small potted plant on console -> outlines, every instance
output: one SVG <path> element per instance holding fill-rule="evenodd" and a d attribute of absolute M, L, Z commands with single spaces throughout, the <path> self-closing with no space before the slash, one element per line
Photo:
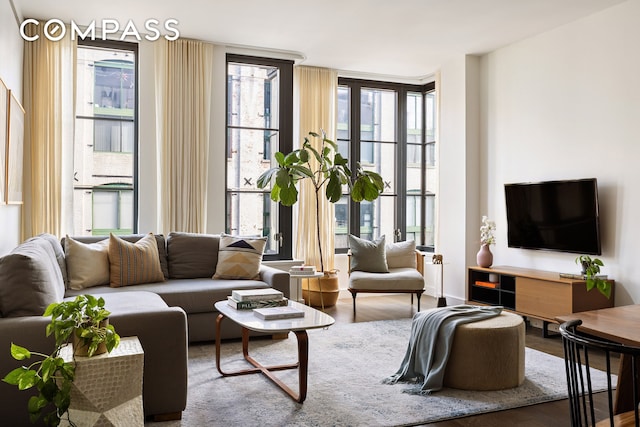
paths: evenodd
<path fill-rule="evenodd" d="M 599 258 L 592 258 L 588 255 L 581 255 L 576 258 L 575 263 L 582 266 L 582 273 L 586 280 L 586 287 L 588 291 L 592 290 L 594 287 L 609 299 L 611 295 L 612 288 L 610 283 L 604 278 L 599 275 L 600 269 L 604 264 Z"/>

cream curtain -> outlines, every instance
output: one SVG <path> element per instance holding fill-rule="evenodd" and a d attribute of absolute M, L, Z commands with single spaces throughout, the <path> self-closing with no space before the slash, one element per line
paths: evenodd
<path fill-rule="evenodd" d="M 74 117 L 75 111 L 74 105 L 75 59 L 76 43 L 68 36 L 57 42 L 49 41 L 43 34 L 43 24 L 26 26 L 31 35 L 40 35 L 37 40 L 25 43 L 23 65 L 23 105 L 25 109 L 24 160 L 23 176 L 24 180 L 24 203 L 21 235 L 23 239 L 45 232 L 60 236 L 69 230 L 63 225 L 63 218 L 68 217 L 63 210 L 71 209 L 71 190 L 63 188 L 63 176 L 69 176 L 72 169 L 71 162 L 64 162 L 63 158 L 72 158 Z"/>
<path fill-rule="evenodd" d="M 209 133 L 211 94 L 213 67 L 213 45 L 199 41 L 183 39 L 172 41 L 161 39 L 156 42 L 155 52 L 156 58 L 156 126 L 158 157 L 158 172 L 159 192 L 158 196 L 159 228 L 162 232 L 178 231 L 204 233 L 206 228 L 206 216 Z"/>
<path fill-rule="evenodd" d="M 335 137 L 335 120 L 337 100 L 337 73 L 333 70 L 310 67 L 296 67 L 294 77 L 294 85 L 299 106 L 299 140 L 303 141 L 305 136 L 311 131 L 318 133 L 323 129 L 332 141 Z M 300 187 L 296 241 L 296 258 L 304 260 L 305 264 L 314 265 L 320 269 L 320 258 L 318 246 L 316 223 L 320 223 L 320 237 L 323 255 L 324 271 L 334 269 L 334 205 L 326 200 L 323 190 L 320 196 L 319 218 L 316 219 L 315 198 L 315 191 L 309 180 L 302 180 Z M 315 148 L 319 149 L 321 141 L 315 138 L 310 141 L 318 144 Z"/>

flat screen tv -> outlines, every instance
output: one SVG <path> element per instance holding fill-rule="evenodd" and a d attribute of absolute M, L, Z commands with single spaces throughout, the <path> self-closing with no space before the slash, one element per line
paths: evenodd
<path fill-rule="evenodd" d="M 552 181 L 533 183 L 519 183 L 505 184 L 505 191 L 509 247 L 557 251 L 595 255 L 601 255 L 601 248 L 599 224 L 597 179 L 591 178 L 575 180 Z"/>

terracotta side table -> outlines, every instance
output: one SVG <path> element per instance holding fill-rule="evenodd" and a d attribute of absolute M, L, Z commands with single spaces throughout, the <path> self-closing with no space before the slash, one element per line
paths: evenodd
<path fill-rule="evenodd" d="M 144 415 L 142 397 L 142 389 L 144 354 L 142 347 L 137 337 L 126 337 L 121 339 L 120 345 L 111 352 L 89 358 L 76 356 L 76 371 L 71 393 L 71 402 L 69 410 L 69 417 L 76 425 L 89 426 L 121 426 L 125 427 L 144 426 Z M 61 354 L 65 361 L 72 361 L 72 350 L 70 345 L 62 349 Z M 60 425 L 68 425 L 63 421 Z"/>

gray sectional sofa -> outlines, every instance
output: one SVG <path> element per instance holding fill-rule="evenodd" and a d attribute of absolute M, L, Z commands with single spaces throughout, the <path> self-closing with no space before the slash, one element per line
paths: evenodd
<path fill-rule="evenodd" d="M 49 320 L 40 315 L 49 303 L 87 293 L 105 298 L 105 307 L 112 312 L 110 321 L 121 336 L 138 336 L 145 353 L 143 387 L 144 415 L 157 419 L 178 419 L 186 406 L 187 388 L 187 362 L 188 342 L 215 340 L 215 320 L 218 314 L 214 307 L 214 302 L 226 299 L 233 289 L 244 289 L 274 287 L 289 297 L 289 273 L 263 265 L 259 266 L 259 277 L 252 279 L 212 279 L 217 267 L 220 236 L 188 233 L 170 233 L 166 239 L 161 235 L 155 235 L 160 263 L 165 281 L 112 288 L 107 283 L 80 289 L 69 289 L 64 244 L 52 235 L 41 235 L 28 240 L 0 259 L 0 377 L 21 364 L 10 357 L 9 350 L 11 342 L 48 354 L 53 347 L 53 340 L 45 336 L 45 328 Z M 19 392 L 15 387 L 0 382 L 0 418 L 3 424 L 15 426 L 29 425 L 26 407 L 30 392 Z M 241 337 L 240 327 L 225 321 L 221 339 Z M 89 244 L 105 238 L 95 237 L 81 237 L 73 240 Z M 136 242 L 145 235 L 123 236 L 128 242 Z"/>

